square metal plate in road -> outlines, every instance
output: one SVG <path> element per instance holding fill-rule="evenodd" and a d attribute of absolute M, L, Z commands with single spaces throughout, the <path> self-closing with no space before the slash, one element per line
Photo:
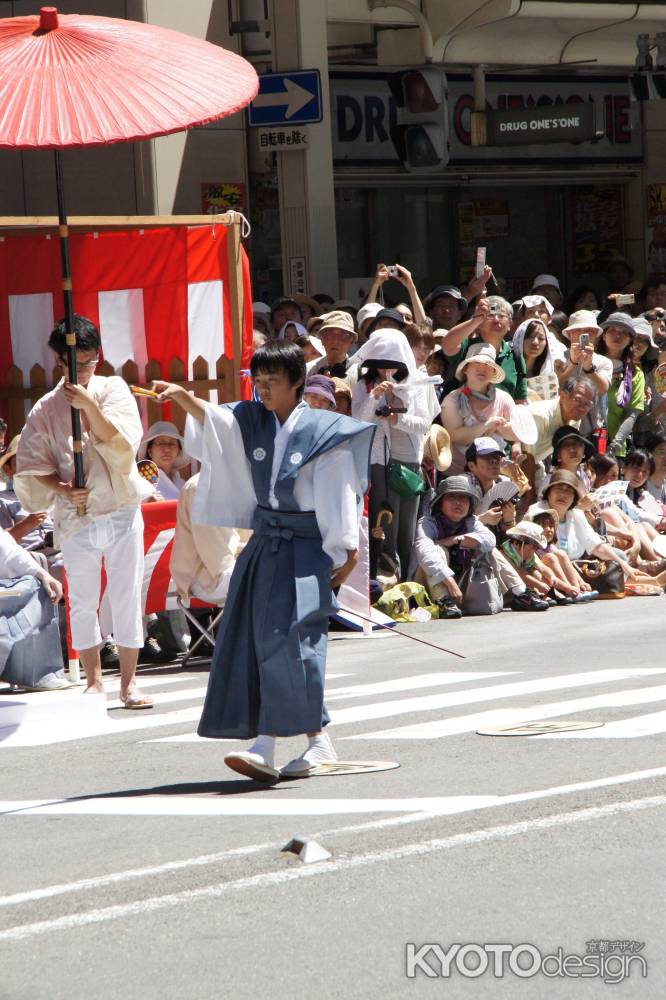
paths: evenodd
<path fill-rule="evenodd" d="M 322 120 L 321 84 L 319 70 L 314 69 L 280 73 L 261 74 L 259 78 L 260 84 L 258 94 L 248 107 L 248 124 L 254 127 L 279 126 L 283 125 L 316 123 Z"/>

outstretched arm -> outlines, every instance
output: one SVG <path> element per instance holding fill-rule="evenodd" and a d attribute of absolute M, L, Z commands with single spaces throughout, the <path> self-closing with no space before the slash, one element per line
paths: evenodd
<path fill-rule="evenodd" d="M 175 403 L 189 415 L 203 425 L 205 413 L 206 405 L 204 401 L 198 398 L 181 386 L 171 383 L 163 381 L 154 381 L 152 384 L 153 388 L 158 394 L 158 402 L 165 402 L 169 401 Z"/>
<path fill-rule="evenodd" d="M 409 294 L 415 323 L 422 324 L 427 321 L 426 313 L 411 275 L 408 269 L 398 264 L 396 266 L 398 270 L 397 280 L 406 288 Z"/>

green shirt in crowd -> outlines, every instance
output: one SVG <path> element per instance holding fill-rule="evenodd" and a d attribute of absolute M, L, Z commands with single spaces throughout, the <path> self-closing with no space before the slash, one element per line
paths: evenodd
<path fill-rule="evenodd" d="M 608 393 L 608 414 L 607 419 L 608 441 L 610 445 L 613 441 L 621 424 L 632 410 L 643 411 L 645 407 L 645 376 L 640 366 L 635 366 L 633 371 L 631 396 L 629 402 L 625 408 L 620 408 L 617 403 L 616 396 L 622 377 L 622 373 L 615 374 Z M 620 457 L 626 454 L 627 446 L 626 441 L 617 453 Z"/>
<path fill-rule="evenodd" d="M 524 360 L 522 356 L 517 360 L 509 342 L 504 340 L 495 360 L 505 373 L 505 378 L 499 387 L 508 393 L 515 400 L 523 400 L 527 398 L 527 378 Z M 471 342 L 478 342 L 465 337 L 457 354 L 447 358 L 455 383 L 450 385 L 451 390 L 462 384 L 455 379 L 455 372 L 459 364 L 465 358 Z"/>

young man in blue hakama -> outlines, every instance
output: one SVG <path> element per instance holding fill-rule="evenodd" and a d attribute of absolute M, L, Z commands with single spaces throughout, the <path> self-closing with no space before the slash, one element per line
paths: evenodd
<path fill-rule="evenodd" d="M 310 409 L 302 399 L 306 365 L 300 347 L 282 341 L 267 343 L 254 354 L 250 367 L 261 402 L 242 402 L 218 407 L 198 400 L 181 387 L 160 381 L 154 384 L 162 400 L 175 402 L 187 412 L 186 450 L 203 464 L 193 508 L 193 521 L 204 524 L 252 529 L 253 535 L 236 562 L 216 643 L 206 699 L 198 731 L 203 737 L 256 740 L 248 750 L 226 755 L 225 762 L 235 771 L 269 784 L 283 777 L 306 777 L 320 764 L 337 759 L 331 742 L 324 729 L 330 719 L 323 703 L 328 620 L 334 608 L 333 592 L 351 572 L 357 556 L 359 522 L 368 481 L 369 455 L 375 427 L 329 411 Z M 279 771 L 275 764 L 275 738 L 307 734 L 308 748 Z"/>

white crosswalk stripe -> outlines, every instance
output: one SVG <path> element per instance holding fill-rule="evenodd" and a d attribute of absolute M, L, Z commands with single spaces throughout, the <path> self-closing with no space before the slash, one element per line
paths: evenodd
<path fill-rule="evenodd" d="M 472 731 L 482 727 L 507 725 L 511 722 L 518 725 L 531 721 L 557 717 L 602 708 L 617 708 L 666 700 L 666 684 L 652 687 L 600 694 L 583 698 L 562 701 L 549 704 L 487 711 L 453 718 L 352 736 L 345 736 L 341 739 L 384 740 L 407 739 L 435 739 Z M 579 735 L 597 734 L 597 738 L 603 738 L 603 729 L 594 729 Z M 538 740 L 545 736 L 532 736 Z M 572 735 L 563 733 L 556 736 Z"/>
<path fill-rule="evenodd" d="M 541 693 L 553 690 L 616 682 L 639 676 L 666 673 L 666 668 L 639 668 L 635 669 L 616 669 L 591 671 L 510 683 L 497 684 L 484 688 L 407 699 L 345 709 L 331 713 L 331 722 L 337 725 L 416 712 L 429 711 L 482 701 L 487 701 Z"/>
<path fill-rule="evenodd" d="M 435 740 L 467 733 L 482 728 L 572 716 L 584 712 L 630 709 L 666 701 L 666 683 L 641 687 L 637 684 L 666 674 L 666 668 L 650 667 L 619 668 L 570 672 L 550 677 L 534 677 L 518 671 L 440 671 L 400 676 L 381 681 L 366 681 L 361 673 L 330 673 L 327 694 L 336 741 Z M 195 734 L 206 689 L 207 676 L 203 673 L 140 677 L 140 685 L 156 703 L 153 711 L 125 712 L 118 698 L 118 679 L 106 683 L 108 713 L 101 702 L 99 714 L 77 728 L 71 724 L 73 698 L 82 697 L 80 689 L 43 695 L 6 695 L 0 690 L 0 750 L 18 746 L 36 746 L 87 738 L 108 738 L 135 733 L 140 741 L 152 743 L 217 742 L 202 739 Z M 598 729 L 528 738 L 533 739 L 612 739 L 635 738 L 666 732 L 666 709 L 643 714 L 628 712 L 625 718 L 614 717 Z M 364 732 L 362 724 L 382 719 L 399 719 L 408 716 L 406 723 Z M 547 693 L 572 690 L 589 688 L 579 696 L 541 703 Z M 57 725 L 59 702 L 68 699 L 68 724 Z M 18 707 L 2 729 L 2 708 L 10 703 Z M 23 704 L 33 713 L 15 724 Z M 456 707 L 480 706 L 466 714 L 455 714 Z M 172 733 L 155 733 L 159 729 L 172 729 Z"/>
<path fill-rule="evenodd" d="M 365 696 L 393 693 L 401 691 L 409 691 L 448 684 L 457 684 L 496 677 L 515 675 L 516 671 L 498 671 L 496 672 L 459 672 L 433 673 L 420 675 L 408 676 L 388 681 L 364 684 L 358 684 L 340 688 L 327 689 L 326 697 L 328 702 L 335 700 L 347 699 Z"/>
<path fill-rule="evenodd" d="M 188 700 L 195 700 L 202 701 L 206 692 L 206 685 L 184 689 L 172 690 L 168 692 L 151 692 L 150 697 L 155 705 L 160 705 L 181 702 Z M 123 708 L 120 699 L 111 699 L 108 703 L 108 709 Z"/>

